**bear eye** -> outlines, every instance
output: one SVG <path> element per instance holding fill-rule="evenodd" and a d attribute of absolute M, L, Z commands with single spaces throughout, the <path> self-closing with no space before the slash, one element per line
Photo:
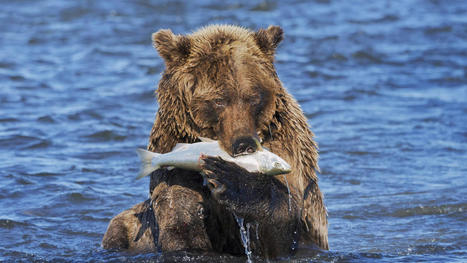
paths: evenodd
<path fill-rule="evenodd" d="M 224 100 L 220 99 L 216 99 L 215 101 L 214 99 L 214 105 L 218 108 L 224 108 L 226 106 L 226 102 Z"/>
<path fill-rule="evenodd" d="M 247 103 L 253 106 L 257 106 L 262 103 L 261 102 L 263 98 L 263 94 L 262 93 L 259 93 L 252 95 L 245 98 L 245 103 Z"/>
<path fill-rule="evenodd" d="M 250 97 L 247 101 L 249 104 L 255 106 L 259 104 L 261 99 L 260 96 L 252 96 L 254 97 Z"/>

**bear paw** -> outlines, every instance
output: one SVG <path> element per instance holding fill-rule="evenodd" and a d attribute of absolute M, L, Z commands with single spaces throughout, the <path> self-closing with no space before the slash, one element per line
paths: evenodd
<path fill-rule="evenodd" d="M 206 179 L 208 188 L 209 188 L 214 198 L 220 203 L 227 206 L 227 208 L 239 214 L 248 213 L 246 210 L 251 209 L 264 201 L 263 191 L 268 187 L 267 176 L 257 173 L 251 173 L 234 163 L 226 161 L 219 157 L 203 156 L 202 159 L 204 163 L 202 166 L 203 170 L 202 172 Z"/>

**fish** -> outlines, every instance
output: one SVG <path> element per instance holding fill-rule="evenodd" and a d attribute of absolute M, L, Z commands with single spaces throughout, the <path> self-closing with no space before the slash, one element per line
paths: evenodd
<path fill-rule="evenodd" d="M 174 147 L 172 151 L 164 154 L 157 153 L 138 148 L 137 152 L 141 160 L 141 168 L 137 179 L 147 176 L 156 170 L 164 167 L 173 168 L 178 168 L 200 172 L 202 169 L 202 156 L 210 156 L 219 157 L 226 161 L 232 162 L 252 173 L 259 173 L 271 176 L 290 173 L 291 167 L 287 162 L 277 155 L 269 151 L 265 148 L 261 147 L 254 153 L 232 157 L 222 149 L 217 141 L 206 138 L 200 138 L 201 142 L 189 143 L 179 143 Z"/>

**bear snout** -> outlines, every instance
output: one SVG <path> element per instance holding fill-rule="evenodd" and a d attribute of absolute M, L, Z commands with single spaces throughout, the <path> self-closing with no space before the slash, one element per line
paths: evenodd
<path fill-rule="evenodd" d="M 258 150 L 259 142 L 257 138 L 252 137 L 248 137 L 244 136 L 246 137 L 241 137 L 236 139 L 232 145 L 232 152 L 234 156 L 244 155 L 248 154 L 252 154 Z"/>

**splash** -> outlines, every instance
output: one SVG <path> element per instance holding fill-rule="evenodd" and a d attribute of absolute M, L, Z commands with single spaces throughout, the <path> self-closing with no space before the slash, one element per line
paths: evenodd
<path fill-rule="evenodd" d="M 233 214 L 240 228 L 240 232 L 242 243 L 245 249 L 245 253 L 247 256 L 247 261 L 248 263 L 252 263 L 252 253 L 250 247 L 250 227 L 251 227 L 250 223 L 246 223 L 246 228 L 245 230 L 244 222 L 244 218 L 240 217 L 238 217 L 234 212 Z"/>

